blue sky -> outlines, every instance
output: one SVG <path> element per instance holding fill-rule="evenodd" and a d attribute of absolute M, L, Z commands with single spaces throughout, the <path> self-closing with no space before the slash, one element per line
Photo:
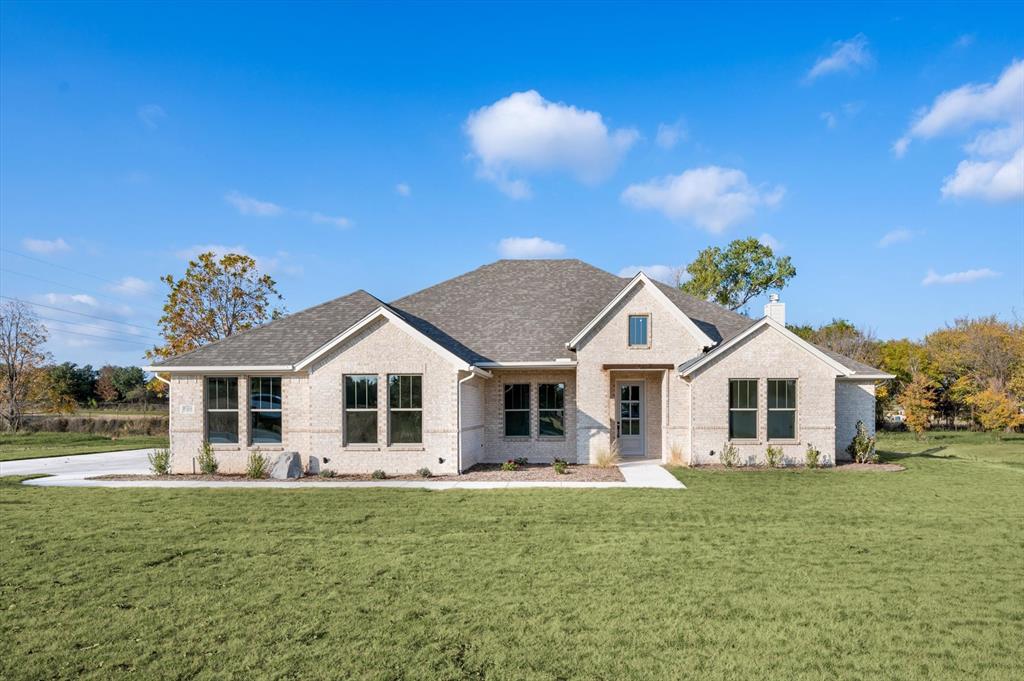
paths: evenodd
<path fill-rule="evenodd" d="M 839 316 L 871 328 L 881 337 L 917 337 L 961 315 L 1024 314 L 1024 7 L 1018 4 L 684 5 L 540 4 L 214 5 L 0 4 L 0 254 L 2 295 L 42 303 L 58 361 L 138 363 L 165 294 L 159 275 L 182 272 L 188 256 L 204 248 L 244 249 L 275 277 L 293 312 L 360 287 L 389 300 L 506 255 L 577 257 L 617 274 L 641 265 L 656 273 L 688 263 L 702 247 L 750 235 L 768 239 L 793 259 L 799 275 L 783 293 L 790 322 L 818 324 Z"/>

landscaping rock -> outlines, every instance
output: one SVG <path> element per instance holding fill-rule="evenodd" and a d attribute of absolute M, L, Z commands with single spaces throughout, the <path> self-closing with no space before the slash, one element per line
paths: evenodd
<path fill-rule="evenodd" d="M 277 457 L 273 466 L 270 472 L 270 478 L 281 480 L 295 478 L 299 478 L 303 476 L 301 458 L 297 452 L 283 452 Z"/>

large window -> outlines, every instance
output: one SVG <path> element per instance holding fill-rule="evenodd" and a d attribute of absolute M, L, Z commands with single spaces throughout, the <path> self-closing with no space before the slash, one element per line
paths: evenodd
<path fill-rule="evenodd" d="M 378 442 L 378 414 L 377 410 L 378 404 L 377 394 L 378 388 L 378 379 L 376 375 L 346 375 L 345 380 L 345 444 L 373 444 Z"/>
<path fill-rule="evenodd" d="M 757 381 L 752 379 L 734 379 L 729 381 L 729 439 L 755 439 L 757 435 Z"/>
<path fill-rule="evenodd" d="M 767 380 L 767 422 L 769 439 L 795 439 L 796 435 L 795 425 L 796 405 L 796 380 L 785 379 L 787 380 Z"/>
<path fill-rule="evenodd" d="M 504 388 L 504 410 L 505 436 L 516 437 L 530 437 L 530 384 L 506 384 Z"/>
<path fill-rule="evenodd" d="M 207 377 L 206 382 L 206 409 L 207 441 L 212 444 L 238 443 L 238 394 L 237 377 Z"/>
<path fill-rule="evenodd" d="M 388 375 L 389 387 L 389 439 L 391 443 L 417 444 L 422 442 L 422 375 Z"/>
<path fill-rule="evenodd" d="M 565 386 L 562 382 L 555 384 L 539 384 L 539 436 L 553 436 L 557 437 L 564 436 L 565 431 L 564 418 L 564 394 Z"/>
<path fill-rule="evenodd" d="M 647 347 L 649 344 L 649 327 L 650 319 L 649 315 L 630 315 L 628 319 L 629 328 L 628 337 L 630 347 Z"/>
<path fill-rule="evenodd" d="M 250 382 L 250 438 L 252 444 L 280 444 L 282 440 L 282 402 L 281 377 L 251 377 Z"/>

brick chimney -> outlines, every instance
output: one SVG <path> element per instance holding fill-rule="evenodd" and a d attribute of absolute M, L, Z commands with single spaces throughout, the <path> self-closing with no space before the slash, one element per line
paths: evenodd
<path fill-rule="evenodd" d="M 785 327 L 786 319 L 785 303 L 780 302 L 779 294 L 772 292 L 769 296 L 769 301 L 764 307 L 764 314 Z"/>

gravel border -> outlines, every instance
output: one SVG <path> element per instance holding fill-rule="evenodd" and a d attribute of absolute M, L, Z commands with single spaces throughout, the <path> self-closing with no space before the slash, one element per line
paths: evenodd
<path fill-rule="evenodd" d="M 829 471 L 852 471 L 891 472 L 905 471 L 906 467 L 900 464 L 890 463 L 841 463 L 835 466 L 823 466 L 814 470 Z M 779 468 L 769 468 L 765 466 L 750 466 L 746 465 L 729 467 L 722 464 L 704 464 L 690 467 L 694 469 L 721 472 L 765 472 L 777 470 L 808 470 L 803 466 L 787 466 Z"/>

